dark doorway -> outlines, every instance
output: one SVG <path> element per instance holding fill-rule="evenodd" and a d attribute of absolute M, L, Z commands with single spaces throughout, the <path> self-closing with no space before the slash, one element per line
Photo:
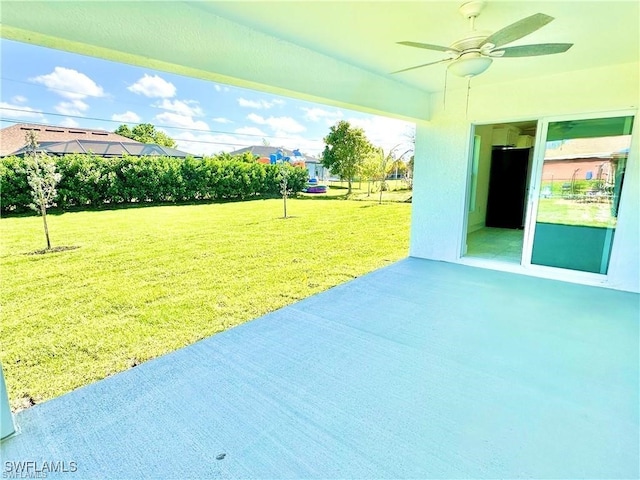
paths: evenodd
<path fill-rule="evenodd" d="M 520 229 L 524 227 L 525 203 L 530 153 L 530 148 L 514 148 L 496 147 L 492 151 L 488 196 L 487 203 L 486 226 L 503 228 Z"/>

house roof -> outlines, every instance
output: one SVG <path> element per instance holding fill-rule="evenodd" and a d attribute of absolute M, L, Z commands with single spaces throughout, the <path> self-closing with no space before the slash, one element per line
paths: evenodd
<path fill-rule="evenodd" d="M 36 132 L 38 144 L 41 146 L 46 143 L 62 143 L 77 140 L 83 140 L 89 142 L 101 141 L 104 142 L 123 142 L 144 145 L 131 139 L 115 133 L 103 130 L 63 127 L 49 125 L 20 123 L 0 130 L 0 156 L 5 156 L 13 154 L 26 146 L 25 136 L 28 131 L 32 131 Z"/>
<path fill-rule="evenodd" d="M 296 157 L 295 150 L 291 150 L 283 147 L 279 147 L 260 145 L 254 145 L 252 146 L 246 147 L 230 152 L 230 155 L 237 156 L 249 152 L 261 158 L 269 158 L 271 154 L 276 154 L 277 151 L 281 151 L 284 157 Z M 319 163 L 319 160 L 313 156 L 306 154 L 300 154 L 303 160 L 308 163 Z"/>
<path fill-rule="evenodd" d="M 172 157 L 184 158 L 194 155 L 176 149 L 156 144 L 146 144 L 129 140 L 125 142 L 76 139 L 64 142 L 43 142 L 39 144 L 39 150 L 52 155 L 61 155 L 73 153 L 93 153 L 100 156 L 107 157 L 117 157 L 127 154 L 137 156 L 165 155 Z M 13 154 L 15 155 L 23 155 L 27 150 L 26 146 Z"/>
<path fill-rule="evenodd" d="M 545 160 L 561 160 L 581 158 L 583 159 L 592 158 L 609 158 L 613 155 L 621 153 L 628 146 L 630 141 L 628 135 L 601 137 L 591 138 L 583 138 L 571 139 L 563 142 L 554 149 L 546 149 L 545 156 Z"/>
<path fill-rule="evenodd" d="M 442 52 L 397 45 L 401 41 L 422 42 L 447 46 L 465 36 L 470 23 L 457 11 L 459 2 L 441 1 L 400 2 L 385 0 L 365 2 L 291 1 L 250 2 L 157 2 L 152 10 L 137 2 L 3 2 L 1 35 L 5 38 L 209 80 L 357 110 L 421 121 L 430 119 L 431 93 L 444 91 L 446 62 L 395 74 L 390 73 L 411 66 L 440 61 L 447 56 Z M 537 12 L 546 14 L 556 19 L 528 36 L 512 42 L 509 46 L 543 43 L 574 43 L 573 47 L 564 54 L 522 58 L 495 58 L 487 72 L 473 78 L 472 89 L 495 88 L 522 80 L 571 72 L 579 72 L 625 64 L 638 65 L 640 1 L 581 2 L 557 1 L 506 0 L 488 1 L 475 23 L 477 29 L 495 32 Z M 467 90 L 466 79 L 451 77 L 446 90 Z"/>
<path fill-rule="evenodd" d="M 269 158 L 270 154 L 274 154 L 278 151 L 281 151 L 284 156 L 292 156 L 294 155 L 293 151 L 282 147 L 278 147 L 261 145 L 255 145 L 246 147 L 230 152 L 230 155 L 236 156 L 237 155 L 241 155 L 248 152 L 256 155 L 261 158 Z"/>

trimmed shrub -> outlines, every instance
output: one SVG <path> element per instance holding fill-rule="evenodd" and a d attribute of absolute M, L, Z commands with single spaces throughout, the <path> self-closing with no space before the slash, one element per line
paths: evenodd
<path fill-rule="evenodd" d="M 95 207 L 105 204 L 124 204 L 134 202 L 162 203 L 167 202 L 187 202 L 203 200 L 244 199 L 259 195 L 279 195 L 278 166 L 259 163 L 247 157 L 236 159 L 225 154 L 199 159 L 188 157 L 184 159 L 162 156 L 103 158 L 92 154 L 69 154 L 56 159 L 56 166 L 62 177 L 58 187 L 56 206 L 63 209 L 74 207 Z M 17 157 L 4 157 L 0 163 L 0 205 L 2 213 L 26 211 L 31 200 L 30 192 L 26 177 L 24 159 Z M 288 166 L 291 170 L 288 182 L 292 191 L 297 194 L 306 186 L 308 172 L 303 168 Z"/>

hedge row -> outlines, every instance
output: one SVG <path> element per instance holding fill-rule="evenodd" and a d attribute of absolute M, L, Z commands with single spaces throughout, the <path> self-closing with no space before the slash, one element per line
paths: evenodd
<path fill-rule="evenodd" d="M 89 154 L 71 154 L 54 158 L 58 172 L 63 176 L 58 186 L 56 206 L 63 209 L 81 206 L 95 207 L 105 204 L 124 204 L 134 202 L 186 202 L 202 200 L 233 199 L 242 199 L 258 195 L 278 195 L 280 191 L 279 178 L 279 165 L 268 165 L 241 160 L 229 160 L 225 157 L 193 158 L 180 159 L 169 157 L 142 157 L 126 156 L 119 158 L 105 158 Z M 0 205 L 3 213 L 26 211 L 32 201 L 26 176 L 24 159 L 19 157 L 4 157 L 0 163 Z M 307 170 L 286 165 L 291 171 L 287 183 L 293 194 L 301 191 L 305 186 L 307 179 Z"/>

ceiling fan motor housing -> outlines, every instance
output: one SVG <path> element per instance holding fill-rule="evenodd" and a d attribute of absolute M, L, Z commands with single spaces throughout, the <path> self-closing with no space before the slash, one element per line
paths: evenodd
<path fill-rule="evenodd" d="M 468 33 L 464 38 L 457 41 L 451 44 L 451 48 L 460 52 L 471 49 L 479 51 L 480 47 L 489 36 L 492 32 L 484 30 L 476 30 Z"/>

